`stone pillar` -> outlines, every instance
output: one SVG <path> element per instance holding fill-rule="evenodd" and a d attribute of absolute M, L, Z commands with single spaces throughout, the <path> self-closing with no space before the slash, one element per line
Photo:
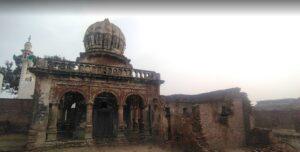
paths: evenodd
<path fill-rule="evenodd" d="M 119 104 L 118 111 L 118 125 L 119 123 L 118 130 L 117 139 L 116 141 L 120 144 L 126 143 L 128 142 L 125 137 L 124 130 L 125 126 L 124 121 L 124 106 L 121 104 Z"/>
<path fill-rule="evenodd" d="M 87 108 L 86 121 L 85 136 L 86 139 L 90 139 L 92 138 L 93 126 L 92 113 L 93 115 L 93 104 L 92 102 L 88 102 L 87 104 Z"/>
<path fill-rule="evenodd" d="M 149 110 L 148 106 L 144 106 L 143 113 L 143 118 L 144 126 L 144 130 L 147 130 L 148 132 L 149 128 L 149 123 L 150 125 L 149 121 L 150 117 L 149 119 Z"/>
<path fill-rule="evenodd" d="M 139 131 L 142 132 L 144 131 L 144 116 L 143 115 L 144 109 L 145 108 L 141 107 L 139 109 L 138 107 L 139 113 L 139 121 L 138 119 L 139 125 Z"/>
<path fill-rule="evenodd" d="M 131 130 L 133 129 L 133 125 L 134 121 L 133 122 L 134 118 L 134 109 L 132 105 L 130 107 L 130 118 L 129 122 L 130 120 L 129 124 L 128 129 Z"/>
<path fill-rule="evenodd" d="M 133 124 L 133 129 L 136 130 L 138 129 L 138 126 L 139 112 L 138 110 L 139 108 L 135 106 L 133 110 L 133 113 L 134 117 L 133 122 L 134 126 Z"/>
<path fill-rule="evenodd" d="M 52 141 L 57 139 L 57 126 L 58 110 L 58 102 L 52 102 L 54 103 L 50 103 L 49 109 L 50 113 L 49 122 L 47 123 L 49 123 L 47 131 L 47 141 Z"/>
<path fill-rule="evenodd" d="M 124 121 L 123 110 L 124 108 L 122 104 L 120 104 L 118 108 L 118 116 L 119 126 L 119 130 L 123 130 L 124 128 Z"/>

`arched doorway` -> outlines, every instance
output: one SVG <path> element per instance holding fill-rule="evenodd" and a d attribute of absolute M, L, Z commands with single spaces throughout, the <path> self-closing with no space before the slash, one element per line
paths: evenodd
<path fill-rule="evenodd" d="M 61 139 L 80 139 L 84 138 L 84 134 L 86 118 L 86 106 L 83 95 L 77 92 L 66 92 L 60 101 L 59 106 L 59 111 L 57 127 L 58 129 L 58 137 Z"/>
<path fill-rule="evenodd" d="M 100 94 L 95 98 L 93 109 L 93 137 L 97 139 L 110 138 L 116 137 L 117 135 L 118 120 L 117 105 L 117 99 L 112 93 L 106 92 L 104 92 Z"/>
<path fill-rule="evenodd" d="M 142 97 L 134 94 L 129 96 L 126 99 L 126 105 L 124 111 L 124 117 L 127 131 L 128 130 L 133 130 L 137 131 L 138 129 L 141 133 L 144 129 L 144 124 L 143 115 L 144 103 Z"/>

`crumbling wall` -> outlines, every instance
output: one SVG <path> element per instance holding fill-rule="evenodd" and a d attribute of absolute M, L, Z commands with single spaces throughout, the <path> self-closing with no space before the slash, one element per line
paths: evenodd
<path fill-rule="evenodd" d="M 154 100 L 154 101 L 150 103 L 150 109 L 149 107 L 150 114 L 149 112 L 150 124 L 150 132 L 153 137 L 153 141 L 156 142 L 160 143 L 165 141 L 168 140 L 168 121 L 166 116 L 165 105 L 160 101 L 162 100 Z"/>
<path fill-rule="evenodd" d="M 28 135 L 28 138 L 26 147 L 29 151 L 30 150 L 37 147 L 45 142 L 46 137 L 46 133 L 47 123 L 49 111 L 49 100 L 50 90 L 52 85 L 52 80 L 47 77 L 42 76 L 44 77 L 37 77 L 35 85 L 35 89 L 33 97 L 33 108 L 32 112 L 33 116 L 31 121 L 30 128 Z"/>
<path fill-rule="evenodd" d="M 212 103 L 200 104 L 200 116 L 202 121 L 202 125 L 204 136 L 206 137 L 207 141 L 212 149 L 232 148 L 239 147 L 245 145 L 245 135 L 243 118 L 242 103 L 237 100 L 233 100 L 235 101 L 231 101 L 231 109 L 232 113 L 227 116 L 222 116 L 222 107 L 224 103 L 225 102 Z M 221 120 L 223 119 L 228 119 L 226 120 Z"/>
<path fill-rule="evenodd" d="M 245 93 L 241 93 L 239 88 L 234 88 L 232 89 L 222 90 L 196 95 L 183 95 L 163 96 L 162 99 L 166 107 L 170 108 L 171 114 L 170 113 L 171 125 L 171 140 L 175 141 L 179 144 L 184 145 L 195 145 L 202 148 L 207 144 L 210 150 L 220 150 L 226 148 L 234 148 L 244 146 L 251 127 L 250 120 L 251 111 L 250 102 Z M 196 130 L 198 125 L 198 132 L 194 131 Z"/>
<path fill-rule="evenodd" d="M 168 138 L 171 143 L 175 146 L 183 151 L 209 151 L 209 148 L 206 139 L 203 134 L 203 132 L 200 114 L 200 109 L 199 105 L 185 104 L 169 104 L 171 110 L 170 119 L 170 127 L 171 127 L 168 133 L 169 134 Z"/>
<path fill-rule="evenodd" d="M 254 110 L 255 126 L 256 127 L 262 128 L 277 129 L 284 129 L 299 130 L 299 120 L 300 110 Z"/>
<path fill-rule="evenodd" d="M 17 133 L 27 133 L 28 128 L 31 120 L 33 104 L 31 99 L 12 99 L 0 98 L 0 134 Z"/>

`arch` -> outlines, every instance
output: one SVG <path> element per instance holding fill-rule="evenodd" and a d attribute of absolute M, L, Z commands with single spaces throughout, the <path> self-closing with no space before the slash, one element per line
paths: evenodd
<path fill-rule="evenodd" d="M 88 99 L 88 97 L 83 90 L 76 88 L 65 88 L 67 89 L 63 89 L 61 92 L 60 90 L 57 97 L 57 101 L 59 101 L 66 93 L 71 92 L 76 92 L 80 94 L 84 97 L 84 101 L 87 102 L 88 102 L 89 97 Z"/>
<path fill-rule="evenodd" d="M 116 137 L 117 133 L 118 123 L 118 103 L 117 98 L 113 93 L 104 91 L 100 93 L 94 98 L 93 111 L 93 137 L 97 139 L 108 138 L 112 138 Z"/>
<path fill-rule="evenodd" d="M 111 101 L 115 102 L 110 104 L 115 104 L 112 106 L 117 106 L 118 104 L 118 100 L 117 96 L 113 93 L 107 91 L 103 91 L 101 92 L 95 97 L 93 101 L 93 105 L 97 105 L 97 102 L 101 102 L 102 101 L 96 99 L 100 97 L 113 98 L 115 98 L 111 100 Z"/>
<path fill-rule="evenodd" d="M 144 98 L 140 95 L 138 94 L 131 94 L 127 96 L 126 95 L 125 102 L 125 106 L 130 103 L 127 102 L 133 101 L 140 102 L 138 103 L 140 108 L 144 108 L 145 104 Z"/>
<path fill-rule="evenodd" d="M 76 91 L 69 91 L 64 93 L 62 97 L 60 99 L 58 109 L 59 109 L 58 114 L 58 121 L 57 125 L 58 131 L 58 135 L 59 139 L 80 139 L 84 138 L 84 134 L 86 119 L 86 112 L 87 110 L 84 95 Z"/>
<path fill-rule="evenodd" d="M 143 112 L 145 107 L 144 102 L 145 104 L 143 97 L 138 94 L 129 94 L 131 95 L 127 95 L 126 97 L 124 109 L 123 115 L 124 114 L 125 125 L 128 131 L 129 130 L 138 130 L 141 132 L 143 132 L 144 128 L 144 119 Z"/>
<path fill-rule="evenodd" d="M 124 98 L 124 103 L 122 103 L 125 107 L 126 105 L 126 101 L 128 97 L 133 95 L 141 97 L 142 100 L 145 107 L 147 105 L 147 101 L 145 96 L 141 94 L 133 92 L 131 92 L 127 94 Z"/>
<path fill-rule="evenodd" d="M 113 94 L 116 98 L 117 102 L 117 104 L 120 104 L 121 101 L 119 95 L 116 91 L 112 90 L 108 90 L 104 89 L 102 90 L 96 92 L 98 93 L 95 93 L 92 97 L 93 101 L 92 99 L 93 104 L 95 100 L 97 96 L 98 96 L 103 93 L 109 93 Z"/>

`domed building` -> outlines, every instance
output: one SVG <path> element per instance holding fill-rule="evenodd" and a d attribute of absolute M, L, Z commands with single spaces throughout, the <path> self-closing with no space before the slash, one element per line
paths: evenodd
<path fill-rule="evenodd" d="M 71 61 L 61 61 L 45 59 L 39 59 L 36 64 L 28 70 L 36 75 L 36 82 L 34 98 L 37 104 L 36 118 L 31 126 L 30 135 L 32 142 L 28 144 L 33 146 L 46 144 L 50 142 L 70 140 L 99 141 L 104 141 L 108 139 L 116 139 L 124 141 L 129 141 L 135 138 L 140 140 L 141 135 L 145 138 L 151 133 L 151 109 L 153 109 L 153 103 L 157 103 L 160 95 L 160 85 L 163 83 L 158 72 L 134 69 L 124 54 L 126 43 L 125 37 L 121 30 L 107 19 L 103 21 L 97 22 L 89 26 L 85 33 L 83 40 L 85 52 L 82 52 L 75 62 Z"/>
<path fill-rule="evenodd" d="M 112 23 L 107 19 L 103 20 L 105 21 L 97 22 L 89 26 L 84 36 L 84 40 L 83 40 L 85 48 L 85 52 L 80 54 L 80 56 L 77 60 L 78 62 L 95 64 L 110 65 L 122 67 L 132 67 L 129 62 L 131 61 L 128 59 L 123 55 L 125 50 L 126 45 L 126 41 L 124 36 L 122 32 L 119 27 L 118 27 Z"/>
<path fill-rule="evenodd" d="M 43 148 L 50 149 L 59 147 L 101 145 L 109 145 L 147 143 L 154 141 L 160 145 L 171 144 L 170 147 L 180 147 L 185 151 L 220 151 L 242 147 L 249 141 L 251 133 L 250 113 L 251 109 L 250 101 L 245 93 L 241 92 L 239 88 L 235 88 L 194 95 L 179 95 L 160 96 L 160 86 L 164 81 L 160 79 L 160 74 L 153 71 L 134 69 L 130 63 L 129 59 L 124 56 L 126 45 L 125 37 L 121 30 L 107 19 L 103 21 L 94 23 L 88 27 L 83 38 L 84 50 L 75 61 L 71 61 L 48 59 L 38 59 L 34 65 L 27 63 L 26 56 L 31 53 L 31 42 L 26 43 L 23 53 L 24 57 L 23 63 L 22 72 L 20 87 L 24 92 L 24 96 L 19 92 L 20 96 L 33 97 L 28 106 L 32 105 L 32 111 L 25 108 L 23 102 L 8 102 L 16 105 L 8 106 L 1 106 L 5 114 L 6 108 L 11 114 L 12 120 L 18 120 L 25 117 L 31 121 L 25 127 L 30 125 L 26 147 L 28 151 L 33 150 L 43 151 Z M 26 76 L 33 76 L 34 79 L 30 83 L 26 81 Z M 28 94 L 29 90 L 34 90 L 34 94 Z M 26 110 L 33 113 L 25 113 Z M 19 107 L 19 111 L 15 109 Z"/>

